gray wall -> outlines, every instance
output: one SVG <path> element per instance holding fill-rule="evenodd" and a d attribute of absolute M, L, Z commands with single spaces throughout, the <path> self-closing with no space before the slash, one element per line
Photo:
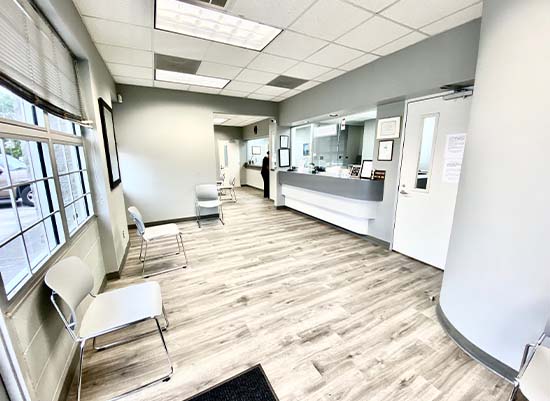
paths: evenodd
<path fill-rule="evenodd" d="M 279 120 L 281 125 L 291 125 L 296 122 L 343 110 L 352 111 L 360 111 L 372 106 L 402 98 L 428 94 L 437 90 L 443 85 L 474 79 L 479 37 L 480 20 L 476 20 L 431 38 L 378 60 L 358 69 L 343 75 L 282 102 L 280 108 Z"/>
<path fill-rule="evenodd" d="M 164 89 L 121 85 L 117 88 L 122 95 L 125 103 L 115 104 L 114 115 L 121 169 L 121 173 L 127 205 L 136 205 L 142 212 L 146 222 L 169 220 L 194 216 L 194 188 L 196 184 L 215 182 L 217 176 L 216 147 L 214 136 L 213 112 L 235 114 L 266 115 L 277 115 L 277 103 Z"/>
<path fill-rule="evenodd" d="M 373 168 L 379 170 L 386 170 L 386 176 L 384 186 L 384 196 L 383 200 L 379 205 L 376 217 L 369 225 L 369 235 L 386 242 L 391 242 L 393 235 L 396 202 L 397 190 L 399 179 L 399 164 L 401 153 L 401 142 L 403 129 L 402 125 L 400 138 L 394 140 L 392 161 L 377 161 L 379 140 L 375 140 L 374 144 L 373 163 Z M 378 107 L 376 124 L 379 119 L 398 116 L 403 117 L 405 105 L 403 101 L 382 105 Z"/>
<path fill-rule="evenodd" d="M 218 140 L 227 140 L 229 141 L 234 140 L 242 141 L 243 135 L 243 129 L 240 127 L 214 125 L 215 145 L 215 151 L 217 174 L 220 170 L 221 160 L 221 155 L 219 153 Z M 241 156 L 242 163 L 244 163 L 244 158 L 243 160 Z M 243 152 L 240 150 L 240 154 Z"/>
<path fill-rule="evenodd" d="M 550 88 L 550 48 L 549 44 L 550 4 L 547 0 L 485 0 L 480 49 L 469 136 L 466 148 L 440 302 L 443 310 L 450 322 L 468 339 L 483 350 L 513 368 L 518 369 L 524 345 L 537 339 L 550 313 L 550 254 L 548 244 L 550 221 L 550 202 L 548 150 L 550 146 L 549 97 L 544 88 Z"/>
<path fill-rule="evenodd" d="M 256 123 L 243 127 L 243 138 L 246 140 L 260 138 L 264 137 L 268 137 L 269 133 L 269 129 L 270 119 L 265 119 L 267 120 L 260 121 Z M 257 126 L 257 133 L 254 133 L 254 127 Z M 277 114 L 272 115 L 275 117 Z"/>

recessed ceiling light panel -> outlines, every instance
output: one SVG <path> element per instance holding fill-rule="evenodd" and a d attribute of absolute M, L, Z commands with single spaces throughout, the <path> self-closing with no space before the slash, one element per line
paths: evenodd
<path fill-rule="evenodd" d="M 268 45 L 281 31 L 280 29 L 241 18 L 229 15 L 225 13 L 176 0 L 156 0 L 156 15 L 155 28 L 237 46 L 259 51 Z"/>
<path fill-rule="evenodd" d="M 224 79 L 204 76 L 179 72 L 156 69 L 155 72 L 155 79 L 161 81 L 165 81 L 193 85 L 215 88 L 224 88 L 230 80 Z"/>

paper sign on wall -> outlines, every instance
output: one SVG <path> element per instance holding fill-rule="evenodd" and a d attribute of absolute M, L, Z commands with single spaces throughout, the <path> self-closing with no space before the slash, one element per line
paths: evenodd
<path fill-rule="evenodd" d="M 443 172 L 443 182 L 455 184 L 459 183 L 466 140 L 466 133 L 454 134 L 447 135 L 446 139 L 445 156 Z"/>

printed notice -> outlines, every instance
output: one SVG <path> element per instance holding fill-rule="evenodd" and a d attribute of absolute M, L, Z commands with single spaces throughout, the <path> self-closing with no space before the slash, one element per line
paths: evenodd
<path fill-rule="evenodd" d="M 455 184 L 459 183 L 466 140 L 466 133 L 460 134 L 451 134 L 446 137 L 445 157 L 443 171 L 443 182 L 448 183 Z"/>
<path fill-rule="evenodd" d="M 445 159 L 458 159 L 462 160 L 464 152 L 466 140 L 466 133 L 460 134 L 453 134 L 447 135 L 446 140 Z"/>

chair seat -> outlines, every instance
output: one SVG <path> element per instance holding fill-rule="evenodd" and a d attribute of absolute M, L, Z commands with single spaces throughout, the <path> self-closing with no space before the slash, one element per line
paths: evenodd
<path fill-rule="evenodd" d="M 220 201 L 216 199 L 217 200 L 202 201 L 198 201 L 197 203 L 199 207 L 206 208 L 215 208 L 219 206 L 220 205 Z"/>
<path fill-rule="evenodd" d="M 525 395 L 529 401 L 550 401 L 550 349 L 542 346 L 538 348 L 520 380 L 520 389 L 523 395 Z"/>
<path fill-rule="evenodd" d="M 146 241 L 150 241 L 156 239 L 166 237 L 171 237 L 179 235 L 180 231 L 177 225 L 172 223 L 173 224 L 166 224 L 157 226 L 147 227 L 144 232 L 143 237 Z"/>
<path fill-rule="evenodd" d="M 88 339 L 138 321 L 159 316 L 162 314 L 162 300 L 160 286 L 155 281 L 132 285 L 127 287 L 106 292 L 98 295 L 94 298 L 84 316 L 82 322 L 79 332 L 81 338 Z"/>

